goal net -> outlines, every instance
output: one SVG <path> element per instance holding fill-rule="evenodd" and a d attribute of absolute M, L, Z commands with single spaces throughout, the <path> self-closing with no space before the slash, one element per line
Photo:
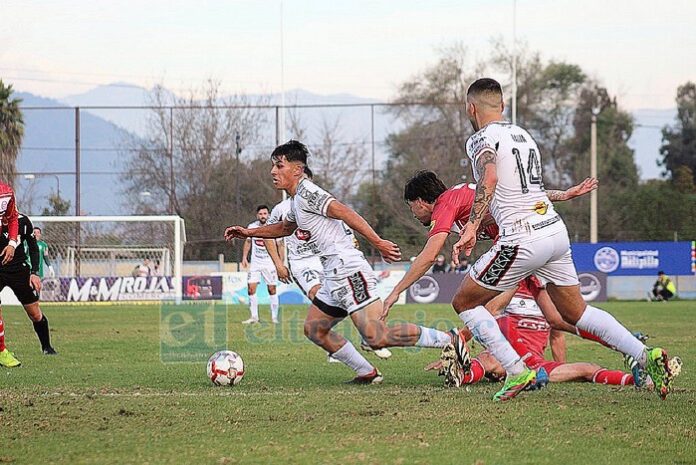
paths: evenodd
<path fill-rule="evenodd" d="M 55 273 L 53 287 L 62 286 L 68 288 L 60 300 L 114 300 L 113 296 L 118 294 L 120 300 L 157 300 L 158 291 L 163 298 L 181 299 L 181 287 L 183 248 L 186 240 L 184 220 L 177 216 L 35 216 L 30 218 L 35 226 L 42 228 L 42 238 L 48 245 L 49 259 Z M 113 291 L 117 279 L 119 287 L 125 287 L 126 292 Z M 159 292 L 161 287 L 167 287 L 168 293 Z M 42 298 L 53 300 L 50 294 L 45 296 L 42 292 Z M 70 297 L 65 293 L 75 287 Z M 107 289 L 100 293 L 100 288 Z"/>

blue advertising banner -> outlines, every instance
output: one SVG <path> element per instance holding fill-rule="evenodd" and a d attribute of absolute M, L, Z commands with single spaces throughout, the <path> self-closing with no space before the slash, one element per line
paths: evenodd
<path fill-rule="evenodd" d="M 573 258 L 578 272 L 601 272 L 611 276 L 655 276 L 659 270 L 669 275 L 688 275 L 692 273 L 692 242 L 607 242 L 594 244 L 584 243 L 572 243 Z"/>

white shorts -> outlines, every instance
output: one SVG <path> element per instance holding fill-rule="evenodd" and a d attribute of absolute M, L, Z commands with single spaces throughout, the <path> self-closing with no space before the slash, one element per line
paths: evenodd
<path fill-rule="evenodd" d="M 276 286 L 278 281 L 277 271 L 276 271 L 275 267 L 265 268 L 259 268 L 251 267 L 248 273 L 248 283 L 252 284 L 255 283 L 259 283 L 262 276 L 268 287 L 269 286 Z"/>
<path fill-rule="evenodd" d="M 374 272 L 366 261 L 362 267 L 348 276 L 338 279 L 326 277 L 322 282 L 322 286 L 313 300 L 313 304 L 325 313 L 336 318 L 342 318 L 360 310 L 379 299 L 376 290 L 377 279 Z"/>
<path fill-rule="evenodd" d="M 543 282 L 547 282 L 561 286 L 570 286 L 579 284 L 578 278 L 572 258 L 567 232 L 564 227 L 556 233 L 533 241 L 527 241 L 523 243 L 506 243 L 501 241 L 493 245 L 490 250 L 480 257 L 471 268 L 470 275 L 475 282 L 483 287 L 493 290 L 504 291 L 516 288 L 521 280 L 532 274 L 536 275 Z"/>
<path fill-rule="evenodd" d="M 290 261 L 290 271 L 294 281 L 303 292 L 307 296 L 310 290 L 316 286 L 321 285 L 324 277 L 324 270 L 321 261 L 318 256 L 312 256 Z"/>

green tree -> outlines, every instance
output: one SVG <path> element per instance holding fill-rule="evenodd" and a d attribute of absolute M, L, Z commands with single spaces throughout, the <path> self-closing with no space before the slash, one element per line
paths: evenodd
<path fill-rule="evenodd" d="M 56 194 L 54 194 L 48 197 L 49 206 L 44 208 L 42 212 L 42 216 L 63 216 L 68 215 L 70 211 L 71 205 L 70 201 L 64 199 Z"/>
<path fill-rule="evenodd" d="M 676 100 L 677 106 L 677 120 L 674 126 L 668 126 L 662 129 L 663 143 L 660 152 L 663 158 L 657 164 L 664 167 L 663 176 L 673 176 L 676 169 L 681 165 L 691 168 L 693 178 L 696 180 L 696 84 L 690 81 L 678 87 Z"/>
<path fill-rule="evenodd" d="M 0 78 L 0 180 L 10 185 L 14 185 L 14 181 L 16 174 L 16 162 L 21 146 L 24 134 L 24 122 L 22 113 L 19 107 L 22 99 L 12 98 L 13 90 L 11 85 L 5 85 Z"/>

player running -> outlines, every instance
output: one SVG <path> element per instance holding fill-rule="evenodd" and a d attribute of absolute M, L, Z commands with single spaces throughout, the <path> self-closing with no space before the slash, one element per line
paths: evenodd
<path fill-rule="evenodd" d="M 550 202 L 556 199 L 544 191 L 539 148 L 526 129 L 505 121 L 503 117 L 504 105 L 500 83 L 485 77 L 474 82 L 467 91 L 467 113 L 475 132 L 467 141 L 466 148 L 477 181 L 476 196 L 469 220 L 464 226 L 460 239 L 453 247 L 453 261 L 458 264 L 460 252 L 469 256 L 476 243 L 478 230 L 489 211 L 500 228 L 500 239 L 489 251 L 478 259 L 453 298 L 453 307 L 463 321 L 481 343 L 502 365 L 507 375 L 505 385 L 493 398 L 497 401 L 510 400 L 535 382 L 536 371 L 528 368 L 511 345 L 503 336 L 493 317 L 484 305 L 501 292 L 515 288 L 522 279 L 533 273 L 546 282 L 549 294 L 564 320 L 598 337 L 636 361 L 652 379 L 659 394 L 664 399 L 669 391 L 672 377 L 666 351 L 660 348 L 648 348 L 607 312 L 585 303 L 580 293 L 578 278 L 572 259 L 566 226 Z M 463 341 L 458 341 L 448 350 L 443 351 L 444 368 L 451 373 L 461 368 L 460 357 L 453 355 L 462 351 Z"/>
<path fill-rule="evenodd" d="M 350 342 L 331 329 L 348 315 L 366 342 L 374 349 L 395 346 L 415 346 L 441 348 L 451 343 L 452 339 L 448 333 L 407 323 L 387 327 L 381 319 L 382 303 L 375 291 L 376 277 L 361 251 L 354 247 L 351 232 L 346 229 L 346 225 L 362 235 L 377 249 L 387 262 L 400 260 L 401 254 L 397 245 L 380 237 L 362 217 L 304 176 L 308 153 L 307 146 L 297 141 L 290 141 L 277 147 L 271 155 L 273 184 L 278 189 L 285 189 L 292 197 L 292 208 L 282 222 L 252 230 L 238 226 L 228 227 L 225 232 L 226 240 L 250 237 L 277 238 L 290 235 L 296 230 L 301 230 L 301 239 L 319 255 L 323 266 L 324 276 L 322 283 L 309 308 L 304 328 L 307 337 L 357 373 L 351 383 L 372 384 L 383 381 L 381 373 L 364 358 Z"/>
<path fill-rule="evenodd" d="M 38 303 L 41 286 L 41 280 L 38 274 L 39 255 L 40 251 L 33 233 L 34 229 L 29 217 L 18 213 L 18 236 L 23 242 L 24 247 L 18 247 L 10 262 L 0 265 L 0 291 L 6 286 L 10 288 L 23 306 L 27 315 L 32 322 L 42 348 L 42 352 L 46 355 L 53 355 L 57 353 L 50 343 L 50 333 L 48 320 L 41 310 Z M 13 356 L 5 347 L 2 317 L 0 313 L 0 365 L 7 367 L 18 366 L 22 363 Z M 0 238 L 0 247 L 4 247 L 9 243 L 8 236 L 9 226 L 3 218 L 2 231 Z M 25 250 L 29 251 L 29 256 L 33 265 L 29 266 Z"/>
<path fill-rule="evenodd" d="M 259 323 L 258 304 L 258 299 L 256 293 L 257 288 L 262 276 L 266 284 L 269 295 L 272 319 L 272 323 L 277 324 L 279 304 L 277 293 L 277 282 L 278 278 L 275 267 L 267 251 L 265 242 L 262 238 L 254 237 L 248 237 L 244 243 L 243 252 L 242 267 L 249 269 L 248 274 L 248 285 L 249 305 L 251 317 L 241 323 L 246 324 L 252 324 Z M 259 228 L 265 225 L 269 216 L 269 208 L 265 205 L 261 205 L 256 208 L 257 214 L 257 220 L 247 226 L 248 230 Z M 251 250 L 251 265 L 247 258 Z"/>
<path fill-rule="evenodd" d="M 275 266 L 279 281 L 287 283 L 294 281 L 311 302 L 319 290 L 324 277 L 323 267 L 317 251 L 312 248 L 313 242 L 304 240 L 305 231 L 298 229 L 293 234 L 286 236 L 284 241 L 289 267 L 286 267 L 283 259 L 277 249 L 275 240 L 265 240 L 265 244 L 269 254 Z M 273 208 L 266 224 L 274 224 L 282 222 L 291 210 L 292 200 L 288 197 Z M 373 350 L 363 341 L 360 347 L 366 351 L 372 351 L 380 358 L 387 359 L 393 354 L 386 348 Z M 310 168 L 305 165 L 304 174 L 309 180 L 313 180 L 313 174 Z M 329 361 L 335 361 L 330 356 Z M 346 232 L 350 229 L 346 227 Z"/>

